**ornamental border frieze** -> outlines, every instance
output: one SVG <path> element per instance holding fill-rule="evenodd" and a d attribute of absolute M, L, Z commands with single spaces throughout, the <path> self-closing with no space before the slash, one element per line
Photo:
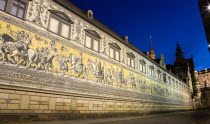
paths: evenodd
<path fill-rule="evenodd" d="M 7 85 L 25 87 L 37 89 L 48 90 L 64 92 L 66 93 L 81 94 L 89 96 L 98 96 L 115 99 L 125 99 L 141 101 L 146 102 L 155 102 L 164 103 L 177 104 L 190 105 L 190 103 L 185 102 L 160 96 L 144 93 L 137 92 L 121 88 L 103 84 L 97 84 L 84 79 L 73 79 L 66 77 L 61 77 L 50 73 L 46 74 L 47 73 L 35 71 L 22 68 L 14 68 L 13 66 L 5 65 L 0 65 L 0 84 Z"/>

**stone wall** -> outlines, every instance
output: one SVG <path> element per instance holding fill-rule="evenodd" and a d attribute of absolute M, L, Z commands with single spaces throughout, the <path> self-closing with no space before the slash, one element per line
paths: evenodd
<path fill-rule="evenodd" d="M 139 101 L 123 100 L 100 98 L 78 96 L 71 94 L 66 94 L 54 92 L 36 90 L 16 88 L 6 87 L 8 86 L 2 87 L 1 85 L 0 94 L 0 113 L 8 114 L 9 113 L 33 114 L 37 113 L 41 114 L 42 113 L 54 114 L 65 113 L 84 113 L 88 114 L 95 113 L 99 114 L 108 113 L 135 113 L 133 112 L 139 113 L 158 112 L 165 111 L 188 110 L 192 108 L 186 105 L 172 104 L 166 104 L 150 102 Z"/>

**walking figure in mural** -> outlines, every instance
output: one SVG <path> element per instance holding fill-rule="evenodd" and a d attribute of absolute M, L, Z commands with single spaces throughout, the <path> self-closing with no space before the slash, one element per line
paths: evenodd
<path fill-rule="evenodd" d="M 90 68 L 91 74 L 95 76 L 97 80 L 98 81 L 102 82 L 103 79 L 104 81 L 104 69 L 101 65 L 101 63 L 99 60 L 98 62 L 96 58 L 95 61 L 95 62 L 90 61 L 92 60 L 88 60 L 88 65 Z"/>
<path fill-rule="evenodd" d="M 136 87 L 135 78 L 132 73 L 130 73 L 127 81 L 129 82 L 127 83 L 132 85 L 132 87 Z"/>
<path fill-rule="evenodd" d="M 61 55 L 63 54 L 59 55 L 58 54 L 59 64 L 58 68 L 61 72 L 62 70 L 62 75 L 64 75 L 64 72 L 67 71 L 68 71 L 68 64 L 66 64 L 70 61 L 66 58 L 66 55 Z"/>
<path fill-rule="evenodd" d="M 77 57 L 71 53 L 69 56 L 71 64 L 71 66 L 70 70 L 74 70 L 75 71 L 74 76 L 75 78 L 77 73 L 78 74 L 78 78 L 79 77 L 83 74 L 87 75 L 87 69 L 83 63 L 82 60 L 83 60 L 82 53 L 79 54 L 79 57 Z"/>
<path fill-rule="evenodd" d="M 106 73 L 105 71 L 105 75 L 104 78 L 105 76 L 105 81 L 109 83 L 109 84 L 113 83 L 113 78 L 112 74 L 113 70 L 112 68 L 110 69 L 111 68 L 107 69 Z"/>
<path fill-rule="evenodd" d="M 119 71 L 118 72 L 118 67 L 114 73 L 114 78 L 116 83 L 125 84 L 124 74 L 122 69 Z"/>

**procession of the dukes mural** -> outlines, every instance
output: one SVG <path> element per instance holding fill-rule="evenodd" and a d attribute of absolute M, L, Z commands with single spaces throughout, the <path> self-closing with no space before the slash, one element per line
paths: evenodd
<path fill-rule="evenodd" d="M 193 90 L 199 88 L 193 85 L 197 82 L 197 74 L 193 67 L 188 62 L 186 74 L 174 74 L 171 69 L 167 69 L 164 60 L 164 55 L 160 55 L 160 59 L 155 59 L 154 50 L 151 49 L 150 55 L 140 50 L 129 42 L 128 36 L 121 36 L 116 33 L 98 21 L 94 19 L 93 11 L 89 10 L 85 12 L 66 0 L 15 0 L 13 5 L 11 1 L 3 0 L 4 4 L 0 8 L 0 105 L 0 113 L 12 114 L 16 113 L 29 114 L 61 114 L 72 113 L 68 116 L 78 115 L 83 116 L 101 113 L 107 113 L 111 115 L 114 113 L 142 113 L 162 111 L 189 110 L 195 108 L 195 100 Z M 182 55 L 181 47 L 177 43 L 177 58 Z M 12 5 L 19 6 L 19 9 L 16 13 L 10 10 Z"/>
<path fill-rule="evenodd" d="M 80 51 L 63 45 L 54 41 L 35 34 L 1 21 L 1 29 L 0 44 L 1 52 L 1 64 L 5 64 L 11 66 L 22 68 L 26 68 L 33 71 L 33 70 L 40 71 L 47 73 L 56 74 L 64 77 L 65 78 L 80 78 L 90 80 L 97 82 L 106 83 L 110 85 L 116 85 L 116 86 L 128 88 L 140 91 L 164 96 L 173 97 L 176 99 L 189 99 L 189 97 L 183 93 L 152 80 L 133 72 L 127 70 L 115 65 L 99 59 L 95 57 L 89 55 Z"/>

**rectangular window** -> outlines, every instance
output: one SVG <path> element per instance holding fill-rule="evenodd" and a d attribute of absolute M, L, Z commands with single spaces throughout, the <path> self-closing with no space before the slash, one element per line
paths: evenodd
<path fill-rule="evenodd" d="M 112 48 L 110 48 L 110 58 L 114 59 L 114 49 Z"/>
<path fill-rule="evenodd" d="M 91 37 L 87 36 L 86 35 L 86 40 L 85 45 L 86 47 L 91 48 L 91 43 L 92 45 L 91 41 Z"/>
<path fill-rule="evenodd" d="M 16 17 L 23 19 L 25 18 L 26 13 L 29 0 L 0 0 L 0 10 L 2 10 Z"/>
<path fill-rule="evenodd" d="M 134 67 L 134 59 L 131 59 L 131 67 L 135 68 Z"/>
<path fill-rule="evenodd" d="M 49 24 L 50 22 L 49 26 L 49 30 L 55 33 L 58 33 L 59 23 L 59 21 L 51 17 L 50 20 Z"/>
<path fill-rule="evenodd" d="M 51 12 L 48 25 L 48 29 L 49 31 L 54 33 L 58 35 L 63 37 L 64 38 L 70 39 L 71 25 L 72 23 L 73 25 L 73 21 L 69 18 L 68 17 L 65 13 L 55 10 L 48 10 Z"/>
<path fill-rule="evenodd" d="M 128 57 L 128 66 L 131 66 L 131 58 Z"/>
<path fill-rule="evenodd" d="M 66 37 L 64 38 L 69 38 L 70 31 L 70 27 L 67 25 L 63 23 L 62 23 L 61 36 Z"/>
<path fill-rule="evenodd" d="M 6 8 L 7 0 L 0 0 L 0 10 L 3 10 L 3 12 Z"/>
<path fill-rule="evenodd" d="M 120 50 L 121 50 L 117 44 L 115 43 L 110 43 L 110 56 L 109 54 L 110 58 L 111 58 L 117 61 L 120 61 Z"/>
<path fill-rule="evenodd" d="M 135 58 L 135 55 L 131 52 L 127 52 L 128 63 L 127 61 L 128 66 L 133 67 L 131 68 L 135 68 L 135 60 L 134 62 Z"/>
<path fill-rule="evenodd" d="M 24 9 L 19 9 L 17 16 L 17 17 L 22 18 L 24 17 Z"/>
<path fill-rule="evenodd" d="M 13 5 L 11 12 L 12 15 L 16 16 L 17 15 L 18 7 L 19 6 Z"/>
<path fill-rule="evenodd" d="M 26 6 L 27 5 L 19 0 L 14 0 L 13 3 L 11 11 L 11 14 L 15 16 L 20 18 L 24 18 Z"/>
<path fill-rule="evenodd" d="M 140 71 L 143 71 L 143 65 L 140 61 L 139 67 Z"/>
<path fill-rule="evenodd" d="M 87 33 L 86 35 L 86 39 L 84 45 L 86 47 L 94 51 L 99 52 L 100 50 L 99 51 L 100 47 L 99 48 L 100 44 L 99 39 L 92 35 L 93 34 Z"/>
<path fill-rule="evenodd" d="M 116 51 L 116 52 L 115 56 L 116 54 L 115 59 L 118 61 L 120 61 L 120 55 L 119 51 Z"/>
<path fill-rule="evenodd" d="M 142 67 L 143 72 L 146 73 L 146 66 L 145 63 Z"/>
<path fill-rule="evenodd" d="M 99 41 L 95 40 L 93 42 L 93 50 L 98 52 L 99 50 Z"/>

